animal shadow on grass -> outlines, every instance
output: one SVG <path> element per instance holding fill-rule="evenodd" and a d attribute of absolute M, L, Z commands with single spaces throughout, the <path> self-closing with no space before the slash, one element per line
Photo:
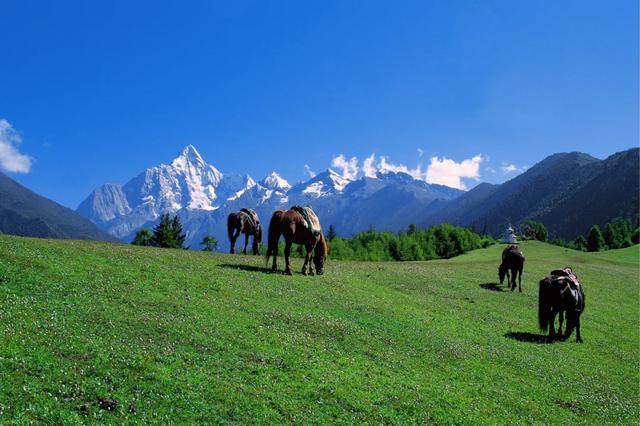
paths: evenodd
<path fill-rule="evenodd" d="M 548 340 L 546 335 L 537 334 L 533 333 L 525 332 L 508 332 L 503 336 L 522 342 L 544 344 L 550 343 Z"/>
<path fill-rule="evenodd" d="M 239 270 L 251 272 L 256 272 L 271 273 L 271 270 L 269 268 L 250 265 L 236 264 L 220 264 L 219 267 Z"/>
<path fill-rule="evenodd" d="M 482 288 L 491 291 L 501 292 L 505 292 L 506 291 L 500 284 L 496 283 L 486 283 L 478 285 Z"/>

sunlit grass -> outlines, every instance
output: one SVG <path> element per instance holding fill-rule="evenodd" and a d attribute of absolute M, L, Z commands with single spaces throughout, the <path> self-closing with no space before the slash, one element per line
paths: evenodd
<path fill-rule="evenodd" d="M 267 274 L 263 257 L 223 255 L 86 242 L 54 241 L 0 236 L 0 424 L 121 423 L 356 423 L 595 423 L 639 423 L 639 247 L 589 255 L 535 242 L 523 244 L 526 259 L 522 295 L 496 283 L 501 246 L 478 250 L 454 259 L 412 263 L 328 262 L 325 276 Z M 572 265 L 585 286 L 588 305 L 582 319 L 583 344 L 575 344 L 575 336 L 565 343 L 543 344 L 512 337 L 539 335 L 536 325 L 537 281 L 552 269 Z M 302 260 L 294 259 L 294 270 L 299 271 Z"/>

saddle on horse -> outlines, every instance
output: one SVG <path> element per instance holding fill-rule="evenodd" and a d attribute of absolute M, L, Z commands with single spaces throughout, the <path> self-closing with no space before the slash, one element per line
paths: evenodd
<path fill-rule="evenodd" d="M 256 212 L 254 210 L 247 208 L 243 208 L 239 210 L 244 213 L 248 216 L 250 225 L 255 229 L 260 225 L 260 222 Z"/>
<path fill-rule="evenodd" d="M 290 209 L 297 212 L 302 216 L 306 226 L 311 232 L 315 236 L 319 235 L 322 231 L 319 219 L 311 207 L 307 206 L 306 207 L 298 206 L 294 206 Z"/>
<path fill-rule="evenodd" d="M 510 252 L 515 254 L 523 258 L 524 258 L 523 252 L 521 250 L 518 245 L 512 244 L 508 246 L 503 250 L 502 255 L 503 261 L 505 256 L 505 255 Z"/>
<path fill-rule="evenodd" d="M 550 280 L 566 287 L 562 292 L 569 290 L 577 302 L 576 310 L 583 310 L 583 293 L 581 288 L 581 284 L 578 278 L 570 267 L 566 267 L 562 269 L 557 269 L 550 272 Z"/>

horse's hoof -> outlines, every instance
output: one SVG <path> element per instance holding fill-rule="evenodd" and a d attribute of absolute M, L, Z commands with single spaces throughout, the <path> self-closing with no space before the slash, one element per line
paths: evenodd
<path fill-rule="evenodd" d="M 310 276 L 314 276 L 315 275 L 313 271 L 310 271 L 309 274 Z"/>
<path fill-rule="evenodd" d="M 292 271 L 290 269 L 286 269 L 288 270 L 285 270 L 285 274 L 291 276 L 293 275 Z"/>
<path fill-rule="evenodd" d="M 308 275 L 306 271 L 304 270 L 301 271 L 302 275 L 307 276 Z"/>

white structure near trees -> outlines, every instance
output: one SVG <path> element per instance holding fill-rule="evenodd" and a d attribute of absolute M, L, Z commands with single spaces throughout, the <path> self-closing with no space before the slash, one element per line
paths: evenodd
<path fill-rule="evenodd" d="M 512 226 L 509 223 L 509 225 L 505 231 L 502 240 L 503 243 L 513 244 L 517 244 L 517 240 L 516 237 L 515 232 Z"/>

